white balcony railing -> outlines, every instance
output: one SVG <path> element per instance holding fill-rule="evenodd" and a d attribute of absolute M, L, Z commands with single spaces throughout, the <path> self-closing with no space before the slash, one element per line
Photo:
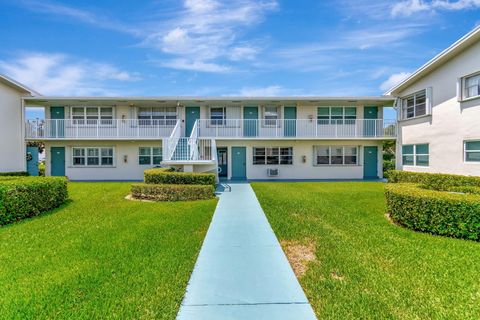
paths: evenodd
<path fill-rule="evenodd" d="M 151 120 L 129 119 L 122 119 L 82 120 L 60 119 L 48 119 L 46 120 L 29 120 L 26 124 L 26 138 L 29 139 L 131 139 L 153 139 L 169 137 L 180 120 Z"/>
<path fill-rule="evenodd" d="M 328 139 L 333 138 L 349 139 L 360 138 L 395 138 L 397 134 L 397 126 L 395 120 L 374 119 L 328 120 L 306 119 L 281 119 L 277 120 L 265 119 L 230 119 L 220 120 L 202 119 L 197 121 L 198 136 L 202 138 L 230 138 L 234 139 L 253 138 L 281 139 L 290 138 L 324 138 Z"/>

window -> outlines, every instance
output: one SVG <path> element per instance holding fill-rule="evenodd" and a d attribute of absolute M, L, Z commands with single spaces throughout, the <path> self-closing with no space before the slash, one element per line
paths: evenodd
<path fill-rule="evenodd" d="M 402 99 L 403 119 L 407 119 L 421 116 L 427 114 L 426 94 L 426 90 L 422 90 Z"/>
<path fill-rule="evenodd" d="M 210 110 L 210 115 L 211 125 L 225 125 L 226 123 L 226 108 L 224 107 L 211 107 Z"/>
<path fill-rule="evenodd" d="M 466 162 L 480 162 L 480 140 L 476 140 L 478 141 L 466 141 L 464 147 L 465 153 L 464 158 Z"/>
<path fill-rule="evenodd" d="M 113 107 L 71 107 L 71 117 L 73 121 L 73 124 L 88 125 L 95 125 L 99 124 L 104 125 L 113 125 Z"/>
<path fill-rule="evenodd" d="M 84 148 L 74 147 L 72 150 L 72 166 L 113 166 L 114 164 L 113 147 L 88 147 Z"/>
<path fill-rule="evenodd" d="M 315 146 L 314 149 L 315 156 L 314 163 L 316 165 L 358 165 L 358 147 L 354 146 Z"/>
<path fill-rule="evenodd" d="M 160 147 L 140 147 L 139 150 L 139 165 L 160 165 L 162 161 L 162 148 Z"/>
<path fill-rule="evenodd" d="M 253 165 L 289 165 L 293 164 L 293 147 L 253 147 Z"/>
<path fill-rule="evenodd" d="M 264 125 L 267 126 L 275 126 L 278 124 L 279 114 L 279 108 L 275 106 L 267 106 L 265 107 L 264 108 Z"/>
<path fill-rule="evenodd" d="M 168 125 L 172 126 L 176 124 L 177 116 L 176 111 L 176 107 L 139 107 L 138 112 L 139 125 Z"/>
<path fill-rule="evenodd" d="M 464 97 L 467 98 L 477 97 L 480 96 L 480 74 L 475 74 L 477 75 L 470 76 L 465 78 L 464 87 Z"/>
<path fill-rule="evenodd" d="M 320 124 L 355 124 L 356 116 L 356 107 L 319 107 L 317 110 L 317 123 Z"/>
<path fill-rule="evenodd" d="M 418 144 L 414 145 L 402 145 L 402 161 L 403 165 L 414 166 L 429 166 L 429 144 Z"/>

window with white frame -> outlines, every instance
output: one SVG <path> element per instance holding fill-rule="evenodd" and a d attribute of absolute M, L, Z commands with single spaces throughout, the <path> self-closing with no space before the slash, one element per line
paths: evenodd
<path fill-rule="evenodd" d="M 276 106 L 265 106 L 264 109 L 264 125 L 267 126 L 275 126 L 279 124 L 278 121 L 280 117 L 280 108 Z"/>
<path fill-rule="evenodd" d="M 358 165 L 358 146 L 314 146 L 314 165 Z"/>
<path fill-rule="evenodd" d="M 465 141 L 464 146 L 464 158 L 465 162 L 480 162 L 480 140 L 475 140 L 477 141 Z"/>
<path fill-rule="evenodd" d="M 427 114 L 427 98 L 426 89 L 424 89 L 406 97 L 402 98 L 402 115 L 403 119 L 408 119 L 418 117 Z"/>
<path fill-rule="evenodd" d="M 253 147 L 253 165 L 289 165 L 293 164 L 293 147 Z"/>
<path fill-rule="evenodd" d="M 162 148 L 160 147 L 139 147 L 139 165 L 160 165 L 162 161 Z"/>
<path fill-rule="evenodd" d="M 176 107 L 138 107 L 138 119 L 140 125 L 163 125 L 172 126 L 176 124 L 177 116 Z"/>
<path fill-rule="evenodd" d="M 226 107 L 210 107 L 210 121 L 211 125 L 225 125 L 226 123 Z"/>
<path fill-rule="evenodd" d="M 318 107 L 317 112 L 317 123 L 322 125 L 331 124 L 354 124 L 357 117 L 356 113 L 357 107 Z"/>
<path fill-rule="evenodd" d="M 429 144 L 412 144 L 408 145 L 402 145 L 402 164 L 410 166 L 429 166 Z"/>
<path fill-rule="evenodd" d="M 72 147 L 72 166 L 113 166 L 114 162 L 114 152 L 113 147 Z"/>
<path fill-rule="evenodd" d="M 464 80 L 464 98 L 471 98 L 480 96 L 480 73 L 474 75 L 465 77 Z"/>
<path fill-rule="evenodd" d="M 71 107 L 71 117 L 73 124 L 86 125 L 98 125 L 96 124 L 105 125 L 113 125 L 113 107 Z"/>

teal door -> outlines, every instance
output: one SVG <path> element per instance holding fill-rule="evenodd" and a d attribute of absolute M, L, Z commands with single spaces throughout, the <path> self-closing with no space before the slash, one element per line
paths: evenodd
<path fill-rule="evenodd" d="M 295 137 L 296 135 L 296 128 L 297 108 L 295 107 L 284 107 L 284 136 L 287 137 Z"/>
<path fill-rule="evenodd" d="M 256 107 L 244 107 L 243 111 L 244 125 L 244 136 L 247 137 L 256 137 L 258 133 L 258 107 L 254 106 Z"/>
<path fill-rule="evenodd" d="M 364 127 L 364 136 L 369 137 L 374 137 L 378 135 L 377 130 L 377 125 L 378 121 L 375 120 L 378 119 L 378 107 L 374 106 L 367 106 L 365 107 L 364 108 L 364 120 L 365 118 Z"/>
<path fill-rule="evenodd" d="M 232 177 L 230 177 L 234 180 L 246 180 L 247 176 L 246 175 L 246 147 L 232 147 Z"/>
<path fill-rule="evenodd" d="M 50 107 L 50 119 L 52 119 L 51 125 L 50 128 L 50 134 L 52 138 L 63 138 L 64 136 L 64 129 L 65 125 L 64 121 L 65 117 L 64 107 L 62 106 L 54 106 Z"/>
<path fill-rule="evenodd" d="M 27 147 L 26 159 L 27 165 L 27 172 L 28 172 L 30 176 L 37 176 L 39 175 L 38 162 L 39 159 L 38 154 L 38 147 Z"/>
<path fill-rule="evenodd" d="M 200 119 L 200 107 L 186 107 L 186 118 L 185 123 L 186 121 L 186 127 L 185 132 L 186 130 L 186 136 L 190 136 L 194 125 L 196 120 Z"/>
<path fill-rule="evenodd" d="M 227 177 L 228 175 L 228 150 L 226 147 L 222 147 L 217 149 L 218 169 L 218 173 L 220 177 Z"/>
<path fill-rule="evenodd" d="M 51 175 L 54 176 L 65 176 L 65 148 L 63 147 L 51 147 Z"/>
<path fill-rule="evenodd" d="M 374 179 L 378 178 L 378 147 L 374 146 L 365 146 L 364 149 L 364 179 Z"/>

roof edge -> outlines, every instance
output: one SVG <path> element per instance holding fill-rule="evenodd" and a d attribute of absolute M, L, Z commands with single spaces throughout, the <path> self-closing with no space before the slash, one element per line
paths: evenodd
<path fill-rule="evenodd" d="M 423 65 L 406 78 L 383 94 L 387 96 L 391 96 L 394 92 L 399 90 L 407 85 L 413 81 L 417 78 L 421 76 L 426 72 L 429 72 L 429 69 L 434 67 L 440 60 L 444 58 L 450 54 L 453 54 L 463 46 L 468 40 L 477 35 L 480 35 L 480 24 L 470 31 L 447 48 L 438 54 Z"/>
<path fill-rule="evenodd" d="M 3 82 L 18 90 L 20 90 L 28 93 L 32 96 L 41 96 L 41 94 L 36 91 L 17 81 L 3 74 L 0 74 L 0 81 L 4 80 L 3 81 Z"/>

